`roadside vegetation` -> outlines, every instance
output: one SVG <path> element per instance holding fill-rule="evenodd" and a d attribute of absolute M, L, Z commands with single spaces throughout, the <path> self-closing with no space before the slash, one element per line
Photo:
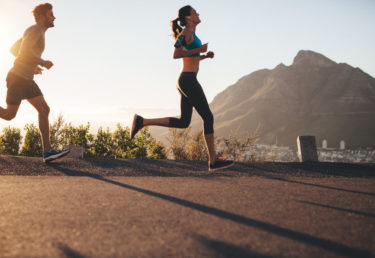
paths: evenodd
<path fill-rule="evenodd" d="M 69 145 L 76 145 L 84 147 L 84 157 L 119 158 L 133 158 L 164 159 L 168 158 L 180 160 L 208 160 L 208 157 L 202 131 L 192 132 L 191 127 L 183 130 L 170 128 L 168 137 L 169 147 L 165 147 L 162 143 L 153 138 L 147 127 L 143 128 L 135 137 L 133 140 L 130 140 L 130 128 L 119 123 L 114 131 L 107 129 L 99 128 L 95 135 L 90 132 L 90 124 L 75 126 L 65 121 L 61 115 L 50 125 L 51 144 L 53 148 L 61 149 Z M 221 137 L 216 139 L 216 144 L 218 155 L 237 161 L 249 162 L 256 161 L 272 161 L 276 159 L 278 153 L 271 153 L 265 152 L 259 155 L 259 151 L 255 147 L 260 135 L 259 128 L 256 131 L 245 137 L 238 137 L 235 132 L 227 137 Z M 0 154 L 7 155 L 17 155 L 38 157 L 42 156 L 42 149 L 41 138 L 38 127 L 33 124 L 25 124 L 23 135 L 20 129 L 11 127 L 4 128 L 0 134 Z"/>
<path fill-rule="evenodd" d="M 227 157 L 225 158 L 243 162 L 256 162 L 275 161 L 279 154 L 274 150 L 270 151 L 265 148 L 260 150 L 256 146 L 260 136 L 260 126 L 254 132 L 243 137 L 238 136 L 237 131 L 232 132 L 228 137 L 216 137 L 215 144 L 217 151 L 217 155 Z M 205 143 L 203 137 L 203 131 L 201 130 L 195 132 L 191 132 L 191 126 L 188 129 L 182 130 L 171 128 L 169 130 L 168 142 L 170 146 L 168 152 L 174 159 L 183 160 L 208 160 L 208 157 Z"/>

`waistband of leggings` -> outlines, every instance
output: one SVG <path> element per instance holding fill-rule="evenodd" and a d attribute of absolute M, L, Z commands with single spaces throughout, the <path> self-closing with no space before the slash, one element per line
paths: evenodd
<path fill-rule="evenodd" d="M 180 76 L 197 76 L 197 72 L 181 72 Z"/>

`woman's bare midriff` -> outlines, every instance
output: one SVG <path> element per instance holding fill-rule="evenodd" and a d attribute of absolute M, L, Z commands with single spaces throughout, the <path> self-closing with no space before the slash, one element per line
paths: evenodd
<path fill-rule="evenodd" d="M 183 65 L 182 72 L 196 72 L 196 74 L 199 70 L 200 57 L 199 56 L 197 57 L 187 57 L 183 58 Z"/>

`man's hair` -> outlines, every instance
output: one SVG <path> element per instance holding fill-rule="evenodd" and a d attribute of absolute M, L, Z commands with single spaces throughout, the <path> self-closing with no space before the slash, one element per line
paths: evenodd
<path fill-rule="evenodd" d="M 32 12 L 34 16 L 35 21 L 38 22 L 39 19 L 41 15 L 45 16 L 47 12 L 47 11 L 52 9 L 52 5 L 49 3 L 43 3 L 45 4 L 40 4 L 35 7 Z"/>

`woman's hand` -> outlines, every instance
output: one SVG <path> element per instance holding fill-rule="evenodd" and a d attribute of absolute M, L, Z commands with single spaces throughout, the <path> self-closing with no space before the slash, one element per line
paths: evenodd
<path fill-rule="evenodd" d="M 206 57 L 209 58 L 214 58 L 214 52 L 210 51 L 208 53 L 207 51 Z"/>

